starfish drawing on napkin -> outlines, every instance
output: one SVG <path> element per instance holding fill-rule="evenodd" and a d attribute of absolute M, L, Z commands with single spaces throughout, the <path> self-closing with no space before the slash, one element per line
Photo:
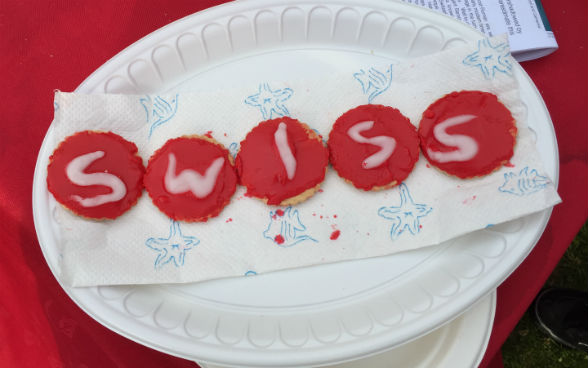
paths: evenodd
<path fill-rule="evenodd" d="M 486 79 L 494 78 L 496 71 L 498 71 L 511 76 L 512 63 L 509 59 L 510 53 L 508 43 L 503 42 L 493 46 L 489 39 L 483 39 L 478 41 L 478 50 L 470 54 L 463 60 L 463 64 L 468 66 L 479 67 Z"/>
<path fill-rule="evenodd" d="M 519 196 L 528 195 L 539 191 L 545 188 L 550 182 L 548 178 L 539 174 L 536 169 L 530 169 L 526 165 L 519 173 L 509 172 L 504 174 L 504 183 L 497 189 L 501 192 L 513 194 Z"/>
<path fill-rule="evenodd" d="M 405 229 L 408 229 L 411 234 L 415 235 L 420 232 L 420 218 L 426 216 L 432 211 L 432 207 L 425 204 L 418 204 L 414 202 L 406 184 L 402 183 L 399 188 L 400 192 L 400 206 L 381 207 L 378 211 L 378 216 L 394 221 L 390 232 L 393 240 L 398 238 L 403 233 Z"/>
<path fill-rule="evenodd" d="M 245 99 L 245 103 L 260 109 L 264 120 L 270 119 L 274 116 L 274 112 L 278 116 L 289 116 L 290 114 L 284 103 L 287 100 L 291 97 L 293 93 L 292 89 L 288 88 L 272 90 L 268 83 L 263 83 L 259 85 L 258 93 L 249 96 Z"/>
<path fill-rule="evenodd" d="M 229 146 L 228 151 L 229 149 L 229 152 L 233 158 L 236 158 L 236 156 L 239 151 L 239 144 L 235 142 L 232 142 Z"/>
<path fill-rule="evenodd" d="M 373 67 L 370 67 L 367 72 L 361 68 L 359 72 L 353 74 L 354 77 L 361 85 L 363 93 L 368 96 L 368 102 L 371 103 L 374 98 L 384 92 L 390 87 L 392 79 L 392 65 L 391 65 L 383 72 L 382 72 Z"/>
<path fill-rule="evenodd" d="M 145 98 L 141 98 L 140 101 L 146 113 L 147 124 L 150 124 L 150 128 L 148 136 L 150 138 L 154 130 L 174 117 L 177 111 L 178 105 L 178 93 L 172 98 L 167 100 L 162 98 L 161 96 L 156 96 L 152 99 L 148 94 Z"/>
<path fill-rule="evenodd" d="M 305 233 L 307 229 L 305 225 L 301 222 L 298 210 L 290 206 L 283 210 L 279 209 L 275 211 L 270 211 L 269 215 L 270 221 L 267 228 L 263 233 L 264 238 L 269 239 L 281 247 L 289 247 L 306 240 L 316 242 L 318 241 Z"/>
<path fill-rule="evenodd" d="M 172 220 L 170 227 L 170 232 L 168 238 L 149 238 L 145 243 L 148 247 L 158 252 L 159 253 L 155 261 L 154 266 L 157 269 L 162 267 L 166 264 L 172 262 L 177 267 L 183 266 L 185 261 L 185 256 L 186 252 L 196 246 L 200 241 L 192 236 L 186 236 L 182 234 L 180 224 L 176 221 Z"/>

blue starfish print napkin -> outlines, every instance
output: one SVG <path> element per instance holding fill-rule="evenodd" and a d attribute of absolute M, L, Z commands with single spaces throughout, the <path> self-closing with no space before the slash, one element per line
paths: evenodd
<path fill-rule="evenodd" d="M 244 188 L 238 188 L 231 202 L 219 216 L 204 223 L 174 222 L 158 211 L 146 193 L 130 211 L 114 221 L 88 221 L 56 205 L 53 219 L 59 230 L 62 281 L 72 286 L 194 282 L 230 276 L 235 277 L 319 264 L 387 255 L 434 245 L 473 231 L 528 215 L 555 205 L 560 201 L 553 182 L 536 149 L 534 136 L 527 126 L 527 110 L 520 99 L 516 64 L 510 55 L 506 38 L 499 37 L 453 47 L 446 51 L 400 63 L 384 61 L 370 65 L 357 64 L 312 78 L 290 74 L 286 70 L 281 80 L 265 80 L 262 72 L 258 82 L 203 92 L 173 92 L 156 95 L 88 95 L 58 92 L 55 96 L 54 144 L 77 131 L 89 129 L 112 131 L 136 143 L 144 162 L 170 138 L 192 134 L 211 135 L 235 154 L 248 131 L 262 120 L 290 116 L 306 123 L 326 138 L 335 119 L 349 109 L 362 104 L 375 103 L 396 107 L 416 125 L 427 106 L 447 93 L 462 90 L 479 90 L 494 93 L 510 109 L 517 121 L 518 138 L 511 164 L 483 178 L 462 180 L 448 176 L 429 166 L 423 156 L 405 182 L 390 190 L 368 193 L 355 189 L 329 170 L 320 191 L 309 200 L 292 207 L 274 207 L 245 196 Z"/>

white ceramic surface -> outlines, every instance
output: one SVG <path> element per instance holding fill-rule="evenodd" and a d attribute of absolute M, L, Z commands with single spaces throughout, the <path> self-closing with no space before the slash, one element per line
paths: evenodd
<path fill-rule="evenodd" d="M 517 267 L 537 242 L 548 220 L 549 210 L 519 220 L 474 233 L 437 246 L 385 257 L 292 270 L 250 277 L 216 280 L 197 284 L 76 288 L 62 287 L 83 310 L 105 326 L 137 342 L 177 356 L 224 365 L 255 366 L 290 366 L 330 364 L 380 352 L 416 338 L 453 319 L 493 289 Z M 111 59 L 84 81 L 76 91 L 82 93 L 142 93 L 216 89 L 236 83 L 251 83 L 263 78 L 270 80 L 312 75 L 369 63 L 381 57 L 398 61 L 438 51 L 465 40 L 477 40 L 481 34 L 452 19 L 422 8 L 386 0 L 376 1 L 331 0 L 322 2 L 261 0 L 230 3 L 192 15 L 167 26 L 140 40 Z M 38 238 L 47 261 L 54 274 L 59 275 L 59 235 L 52 214 L 55 203 L 45 186 L 47 160 L 53 149 L 50 128 L 39 154 L 33 185 L 33 209 Z M 513 72 L 520 83 L 522 99 L 528 108 L 530 127 L 536 132 L 538 148 L 548 174 L 557 184 L 558 172 L 557 144 L 549 115 L 538 92 L 518 63 Z"/>

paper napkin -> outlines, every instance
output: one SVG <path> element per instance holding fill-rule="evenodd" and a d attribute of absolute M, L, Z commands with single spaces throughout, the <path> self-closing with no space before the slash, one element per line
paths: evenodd
<path fill-rule="evenodd" d="M 135 143 L 146 165 L 151 154 L 171 138 L 194 134 L 210 134 L 235 154 L 246 134 L 261 121 L 282 116 L 297 118 L 327 138 L 335 119 L 349 109 L 369 102 L 396 107 L 417 126 L 424 110 L 435 100 L 452 91 L 477 90 L 495 93 L 517 120 L 518 136 L 511 164 L 483 178 L 464 180 L 451 177 L 430 166 L 422 155 L 409 177 L 399 187 L 379 192 L 364 192 L 348 184 L 330 168 L 320 191 L 309 200 L 291 207 L 268 206 L 256 199 L 244 196 L 245 188 L 239 187 L 230 204 L 216 217 L 202 224 L 171 221 L 155 207 L 146 192 L 132 209 L 116 220 L 96 221 L 81 218 L 59 206 L 53 214 L 60 230 L 61 278 L 68 285 L 79 286 L 118 284 L 183 283 L 385 255 L 437 244 L 457 236 L 546 209 L 560 201 L 553 184 L 543 168 L 531 134 L 527 127 L 525 106 L 520 101 L 517 82 L 513 75 L 513 62 L 504 37 L 483 40 L 403 63 L 359 66 L 355 69 L 310 80 L 261 81 L 257 84 L 203 93 L 169 93 L 162 95 L 89 95 L 56 92 L 55 99 L 54 139 L 56 145 L 67 136 L 84 129 L 112 131 Z M 285 242 L 278 244 L 273 239 L 281 234 Z M 282 216 L 274 216 L 278 208 L 285 212 Z"/>

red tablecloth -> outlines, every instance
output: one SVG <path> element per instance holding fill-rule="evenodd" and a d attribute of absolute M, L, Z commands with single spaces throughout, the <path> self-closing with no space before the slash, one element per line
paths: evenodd
<path fill-rule="evenodd" d="M 72 91 L 92 72 L 121 50 L 140 38 L 173 21 L 223 1 L 128 1 L 103 0 L 99 1 L 4 1 L 0 6 L 0 67 L 2 89 L 0 129 L 1 174 L 0 189 L 0 261 L 0 360 L 2 366 L 35 367 L 195 367 L 194 363 L 157 352 L 126 339 L 103 327 L 81 311 L 63 292 L 50 272 L 41 253 L 34 230 L 31 207 L 32 178 L 37 153 L 53 115 L 53 89 Z M 587 141 L 588 137 L 587 54 L 587 3 L 583 1 L 542 0 L 560 47 L 558 51 L 544 58 L 522 64 L 542 93 L 555 125 L 560 151 L 560 177 L 559 192 L 564 202 L 556 207 L 544 235 L 529 257 L 499 288 L 496 318 L 484 365 L 501 366 L 500 347 L 545 281 L 588 215 Z"/>

